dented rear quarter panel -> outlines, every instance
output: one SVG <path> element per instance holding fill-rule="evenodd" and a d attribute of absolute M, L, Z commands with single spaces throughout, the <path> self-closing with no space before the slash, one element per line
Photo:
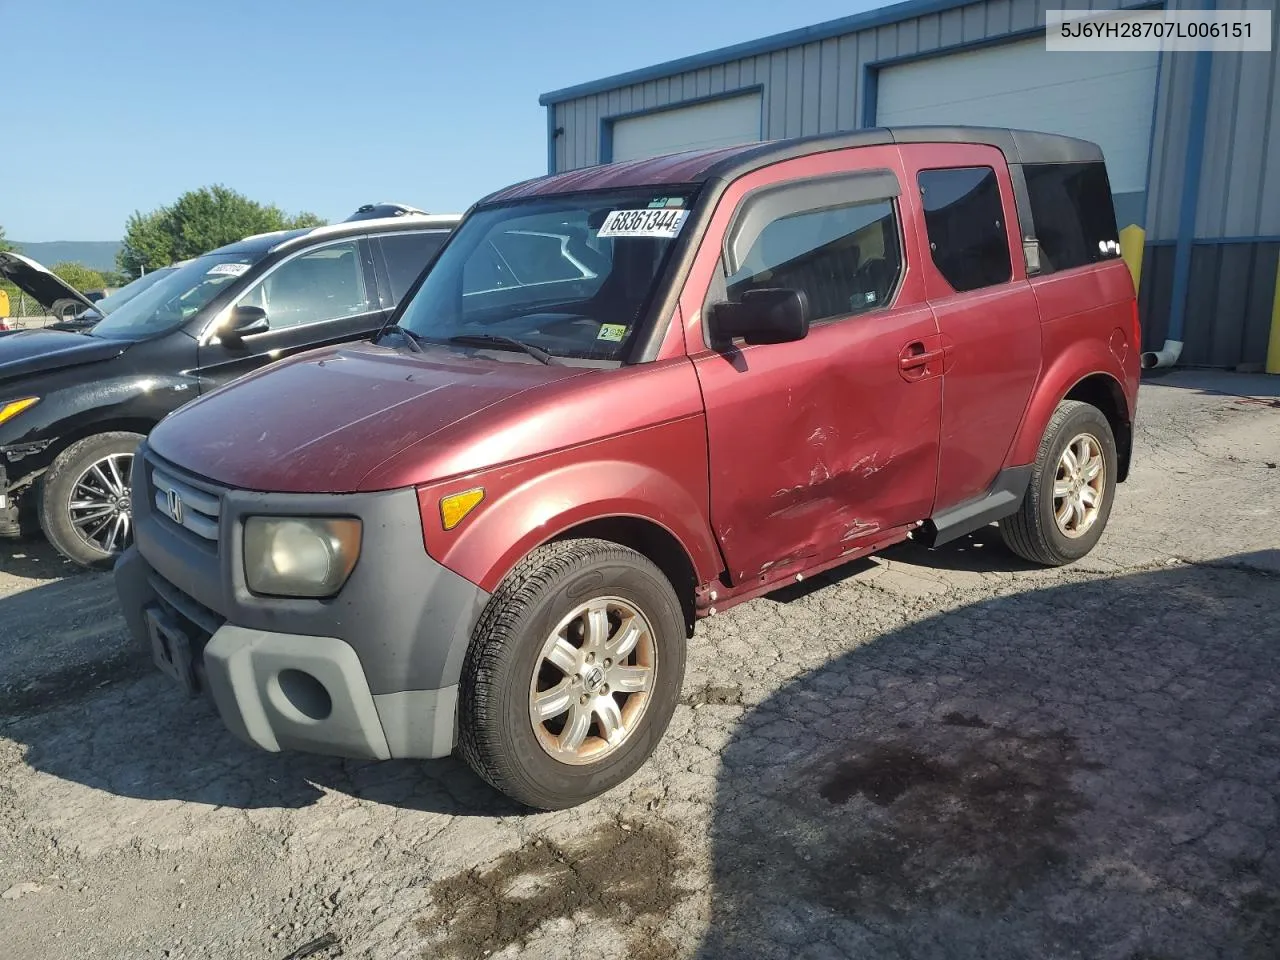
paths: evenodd
<path fill-rule="evenodd" d="M 1044 366 L 1006 460 L 1007 467 L 1033 463 L 1042 437 L 1055 408 L 1077 383 L 1093 374 L 1103 374 L 1113 379 L 1124 399 L 1130 424 L 1134 420 L 1141 372 L 1139 333 L 1134 326 L 1135 297 L 1130 273 L 1122 260 L 1118 259 L 1031 279 L 1041 318 Z"/>

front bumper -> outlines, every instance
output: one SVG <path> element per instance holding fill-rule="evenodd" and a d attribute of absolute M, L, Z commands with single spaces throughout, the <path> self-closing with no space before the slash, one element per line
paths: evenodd
<path fill-rule="evenodd" d="M 225 724 L 238 737 L 267 751 L 294 750 L 368 759 L 400 757 L 435 758 L 449 755 L 456 741 L 456 687 L 373 696 L 355 650 L 339 639 L 264 632 L 225 625 L 215 633 L 204 650 L 204 673 L 209 691 Z"/>
<path fill-rule="evenodd" d="M 149 479 L 151 465 L 160 464 L 169 476 L 180 472 L 144 448 L 134 472 L 133 507 L 136 539 L 115 564 L 115 583 L 130 631 L 145 648 L 156 651 L 158 621 L 180 641 L 182 664 L 165 664 L 189 689 L 210 695 L 229 730 L 265 750 L 295 750 L 372 759 L 445 757 L 454 746 L 457 685 L 470 635 L 490 595 L 438 564 L 425 553 L 417 498 L 412 490 L 346 495 L 265 494 L 221 488 L 217 541 L 201 539 L 158 512 Z M 365 537 L 359 562 L 339 596 L 327 600 L 284 600 L 254 596 L 245 586 L 241 559 L 243 518 L 251 514 L 360 516 Z M 184 473 L 181 478 L 209 486 L 208 482 Z"/>

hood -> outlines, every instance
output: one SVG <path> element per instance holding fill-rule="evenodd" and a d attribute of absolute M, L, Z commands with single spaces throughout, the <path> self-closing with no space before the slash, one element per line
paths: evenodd
<path fill-rule="evenodd" d="M 20 254 L 9 252 L 0 254 L 0 275 L 31 296 L 46 309 L 50 308 L 57 300 L 74 299 L 88 309 L 96 309 L 94 302 L 42 265 Z"/>
<path fill-rule="evenodd" d="M 587 372 L 583 368 L 490 360 L 429 348 L 422 354 L 408 354 L 369 344 L 315 351 L 265 368 L 180 408 L 154 428 L 147 441 L 157 454 L 192 472 L 234 487 L 260 491 L 332 493 L 356 492 L 382 462 L 505 400 Z"/>
<path fill-rule="evenodd" d="M 10 380 L 46 371 L 104 360 L 120 355 L 130 345 L 126 342 L 100 339 L 76 333 L 46 329 L 16 330 L 0 338 L 0 380 Z"/>

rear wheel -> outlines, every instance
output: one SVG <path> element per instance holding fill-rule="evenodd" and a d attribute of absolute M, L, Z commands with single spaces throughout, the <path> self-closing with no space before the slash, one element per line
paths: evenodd
<path fill-rule="evenodd" d="M 1098 408 L 1079 401 L 1062 401 L 1049 422 L 1039 448 L 1028 490 L 1019 511 L 999 523 L 1002 539 L 1012 551 L 1028 561 L 1057 567 L 1078 560 L 1090 552 L 1099 540 L 1109 519 L 1115 490 L 1118 457 L 1110 423 Z"/>
<path fill-rule="evenodd" d="M 49 541 L 67 558 L 85 567 L 100 569 L 107 568 L 132 540 L 131 477 L 135 452 L 144 436 L 125 432 L 112 432 L 92 436 L 74 443 L 60 454 L 43 478 L 39 509 L 40 525 Z"/>
<path fill-rule="evenodd" d="M 499 587 L 477 627 L 466 658 L 459 693 L 460 751 L 471 767 L 492 786 L 521 803 L 539 809 L 560 809 L 580 804 L 615 787 L 634 774 L 650 756 L 668 726 L 680 692 L 685 664 L 684 614 L 674 589 L 657 567 L 639 553 L 606 541 L 582 539 L 553 543 L 533 551 Z"/>

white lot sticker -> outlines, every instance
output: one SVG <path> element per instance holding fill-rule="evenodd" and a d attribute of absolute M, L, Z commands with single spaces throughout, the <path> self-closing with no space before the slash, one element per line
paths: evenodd
<path fill-rule="evenodd" d="M 687 209 L 657 209 L 627 210 L 611 211 L 598 232 L 599 238 L 620 237 L 676 238 L 688 215 Z"/>
<path fill-rule="evenodd" d="M 596 339 L 605 341 L 620 342 L 625 338 L 628 326 L 620 324 L 602 324 L 601 328 Z"/>
<path fill-rule="evenodd" d="M 216 265 L 207 271 L 207 275 L 211 276 L 218 275 L 240 276 L 247 272 L 250 268 L 250 264 L 238 263 L 225 263 Z"/>

